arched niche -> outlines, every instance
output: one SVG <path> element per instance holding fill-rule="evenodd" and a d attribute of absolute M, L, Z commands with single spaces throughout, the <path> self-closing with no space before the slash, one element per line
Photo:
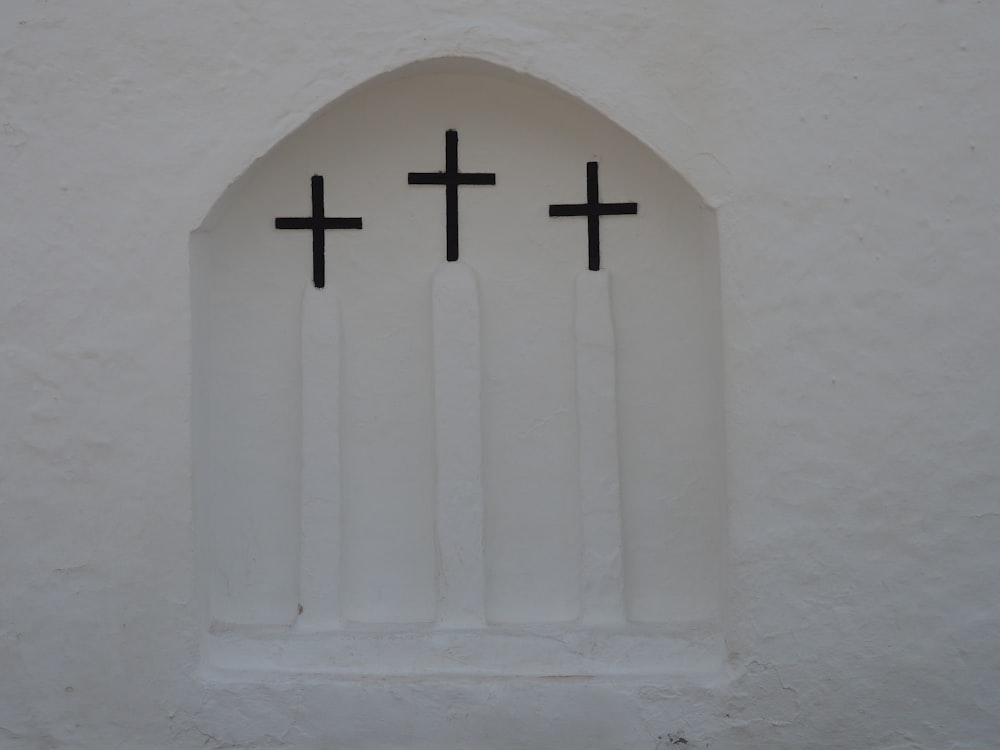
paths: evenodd
<path fill-rule="evenodd" d="M 583 103 L 541 82 L 473 60 L 427 62 L 378 79 L 335 102 L 272 149 L 224 194 L 192 239 L 195 489 L 207 634 L 203 656 L 209 666 L 360 673 L 565 673 L 664 670 L 721 654 L 720 616 L 725 534 L 723 412 L 718 250 L 714 215 L 685 180 L 638 140 Z M 495 173 L 495 184 L 458 187 L 459 261 L 446 261 L 446 189 L 409 183 L 408 173 L 444 171 L 448 130 L 456 130 L 461 173 Z M 601 270 L 588 271 L 588 218 L 550 216 L 549 205 L 587 202 L 589 161 L 598 164 L 601 202 L 637 202 L 637 213 L 600 218 Z M 325 217 L 361 217 L 363 229 L 325 231 L 324 288 L 314 286 L 313 231 L 277 229 L 276 218 L 313 216 L 314 176 L 321 176 Z"/>

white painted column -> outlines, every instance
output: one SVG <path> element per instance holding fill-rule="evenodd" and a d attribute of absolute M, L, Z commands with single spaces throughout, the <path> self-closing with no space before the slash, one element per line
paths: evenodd
<path fill-rule="evenodd" d="M 438 623 L 446 627 L 479 627 L 485 625 L 485 588 L 482 457 L 480 325 L 477 281 L 474 270 L 460 261 L 442 263 L 435 272 L 433 280 L 433 338 L 437 480 L 436 521 L 439 566 L 438 575 Z"/>
<path fill-rule="evenodd" d="M 296 625 L 308 629 L 336 628 L 340 620 L 339 602 L 341 535 L 340 435 L 340 324 L 339 301 L 335 290 L 329 287 L 319 289 L 309 286 L 304 293 L 302 308 L 302 435 L 300 597 L 301 613 Z"/>
<path fill-rule="evenodd" d="M 576 281 L 575 314 L 577 411 L 578 415 L 580 476 L 583 532 L 581 622 L 592 625 L 616 624 L 624 622 L 624 591 L 615 372 L 615 344 L 610 295 L 610 278 L 608 270 L 586 271 L 579 272 Z"/>

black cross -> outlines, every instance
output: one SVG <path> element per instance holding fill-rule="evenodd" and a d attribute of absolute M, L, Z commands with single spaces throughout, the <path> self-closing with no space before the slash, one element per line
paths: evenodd
<path fill-rule="evenodd" d="M 325 284 L 325 229 L 362 229 L 362 218 L 334 218 L 325 216 L 324 199 L 324 181 L 322 176 L 316 175 L 311 178 L 312 206 L 312 215 L 308 217 L 283 217 L 275 219 L 275 229 L 311 229 L 313 233 L 313 283 L 316 288 L 323 288 Z"/>
<path fill-rule="evenodd" d="M 458 185 L 496 185 L 495 173 L 460 173 L 458 169 L 458 135 L 456 130 L 450 129 L 446 131 L 446 167 L 444 172 L 426 173 L 410 172 L 408 176 L 408 185 L 444 185 L 446 189 L 446 257 L 448 261 L 457 261 L 459 256 L 458 225 Z"/>
<path fill-rule="evenodd" d="M 599 196 L 598 165 L 597 161 L 589 161 L 587 165 L 587 204 L 550 204 L 549 209 L 549 217 L 587 216 L 588 224 L 589 270 L 594 271 L 600 270 L 600 238 L 599 225 L 601 215 L 614 215 L 637 214 L 638 207 L 636 202 L 620 203 L 600 203 Z"/>

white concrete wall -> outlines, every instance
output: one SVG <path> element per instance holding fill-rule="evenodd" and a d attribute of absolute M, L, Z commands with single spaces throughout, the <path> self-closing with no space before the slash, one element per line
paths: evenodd
<path fill-rule="evenodd" d="M 690 748 L 989 748 L 1000 731 L 1000 456 L 998 199 L 1000 5 L 974 2 L 639 2 L 546 2 L 48 3 L 9 1 L 0 33 L 0 141 L 3 157 L 0 392 L 4 403 L 0 478 L 0 748 L 14 748 L 666 748 L 683 736 Z M 679 171 L 717 211 L 722 280 L 730 555 L 726 602 L 729 674 L 725 679 L 337 681 L 316 678 L 201 682 L 195 673 L 204 603 L 195 596 L 195 515 L 191 489 L 191 298 L 188 240 L 214 202 L 249 165 L 330 101 L 374 76 L 414 61 L 445 56 L 475 56 L 551 82 L 608 115 Z"/>

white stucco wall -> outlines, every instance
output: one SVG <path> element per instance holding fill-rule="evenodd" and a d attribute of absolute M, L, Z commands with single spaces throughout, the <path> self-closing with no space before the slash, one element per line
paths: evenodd
<path fill-rule="evenodd" d="M 726 748 L 989 748 L 1000 733 L 1000 455 L 998 194 L 1000 7 L 985 2 L 619 2 L 280 3 L 9 2 L 0 36 L 0 140 L 3 162 L 0 392 L 4 406 L 0 471 L 0 748 L 661 748 L 672 746 Z M 202 682 L 196 670 L 204 604 L 196 595 L 195 510 L 192 500 L 190 235 L 229 184 L 310 116 L 359 84 L 416 60 L 474 56 L 550 82 L 595 107 L 641 140 L 685 177 L 718 212 L 724 349 L 729 558 L 725 611 L 728 675 L 714 679 L 295 679 Z"/>

